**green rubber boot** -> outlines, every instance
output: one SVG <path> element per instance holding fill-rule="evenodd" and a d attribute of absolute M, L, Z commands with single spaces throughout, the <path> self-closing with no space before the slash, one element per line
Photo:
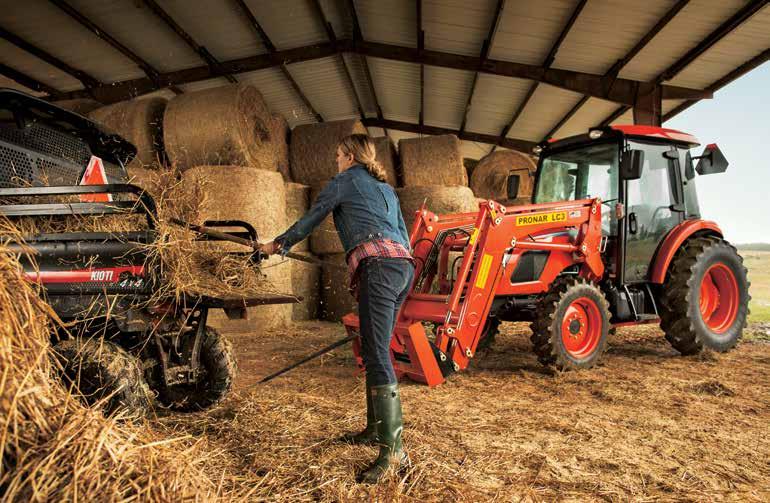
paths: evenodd
<path fill-rule="evenodd" d="M 339 441 L 355 445 L 373 445 L 377 443 L 377 430 L 372 400 L 371 387 L 367 381 L 366 388 L 367 425 L 363 431 L 356 433 L 349 433 L 340 437 Z"/>
<path fill-rule="evenodd" d="M 380 448 L 378 457 L 368 468 L 359 474 L 358 482 L 373 484 L 379 481 L 389 468 L 399 469 L 407 465 L 409 461 L 402 445 L 402 433 L 403 427 L 400 395 L 397 384 L 390 384 L 381 386 L 373 386 L 370 391 L 372 398 L 373 407 L 377 430 L 378 441 Z"/>

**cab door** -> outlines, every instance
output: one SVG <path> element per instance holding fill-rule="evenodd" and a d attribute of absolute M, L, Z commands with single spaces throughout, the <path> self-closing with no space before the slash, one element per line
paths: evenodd
<path fill-rule="evenodd" d="M 683 218 L 683 211 L 678 156 L 677 150 L 670 145 L 636 142 L 629 142 L 629 148 L 644 150 L 644 163 L 641 179 L 624 181 L 626 216 L 624 220 L 626 241 L 624 261 L 624 283 L 646 282 L 653 258 L 660 243 L 672 228 L 679 224 Z"/>

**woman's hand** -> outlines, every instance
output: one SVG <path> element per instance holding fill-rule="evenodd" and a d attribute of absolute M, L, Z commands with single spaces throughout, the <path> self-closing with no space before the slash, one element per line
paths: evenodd
<path fill-rule="evenodd" d="M 274 240 L 269 242 L 260 244 L 259 247 L 259 251 L 266 256 L 272 255 L 280 251 L 281 247 L 280 243 L 276 243 Z"/>

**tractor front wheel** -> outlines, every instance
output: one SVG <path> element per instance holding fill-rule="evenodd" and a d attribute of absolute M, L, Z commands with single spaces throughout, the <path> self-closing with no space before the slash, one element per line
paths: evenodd
<path fill-rule="evenodd" d="M 669 269 L 661 297 L 661 327 L 674 348 L 684 355 L 697 354 L 705 347 L 720 352 L 727 351 L 736 345 L 746 324 L 749 300 L 747 272 L 742 259 L 734 247 L 722 239 L 713 237 L 692 238 L 677 253 Z"/>
<path fill-rule="evenodd" d="M 610 325 L 610 315 L 607 302 L 603 293 L 595 284 L 579 277 L 571 276 L 557 279 L 550 290 L 539 299 L 534 321 L 531 326 L 532 332 L 531 341 L 540 362 L 545 365 L 551 365 L 563 370 L 590 368 L 598 362 L 604 352 Z"/>

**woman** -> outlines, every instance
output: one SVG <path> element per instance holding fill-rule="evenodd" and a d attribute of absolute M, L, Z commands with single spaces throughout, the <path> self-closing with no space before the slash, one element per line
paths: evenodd
<path fill-rule="evenodd" d="M 330 180 L 317 197 L 308 213 L 272 242 L 264 245 L 262 251 L 267 254 L 286 251 L 305 238 L 332 211 L 336 229 L 345 250 L 351 278 L 351 293 L 358 298 L 362 355 L 366 369 L 367 405 L 367 426 L 363 432 L 343 437 L 345 441 L 356 444 L 379 444 L 380 450 L 377 459 L 359 475 L 359 481 L 373 483 L 379 480 L 389 466 L 401 467 L 408 459 L 402 447 L 402 413 L 397 381 L 390 357 L 390 341 L 397 314 L 410 288 L 414 275 L 413 263 L 409 250 L 409 239 L 395 192 L 385 181 L 385 172 L 376 160 L 375 145 L 368 136 L 359 134 L 345 137 L 338 145 L 336 160 L 340 173 Z"/>

